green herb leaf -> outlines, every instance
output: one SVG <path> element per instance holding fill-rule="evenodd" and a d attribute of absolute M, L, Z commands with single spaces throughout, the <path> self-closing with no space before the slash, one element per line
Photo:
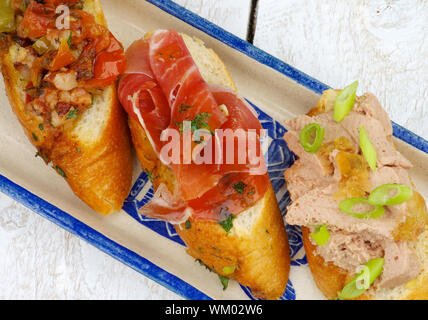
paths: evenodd
<path fill-rule="evenodd" d="M 40 131 L 43 131 L 44 129 L 44 127 L 42 123 L 40 123 L 39 126 Z"/>
<path fill-rule="evenodd" d="M 179 112 L 182 113 L 186 111 L 191 108 L 193 108 L 193 106 L 182 104 L 181 104 L 179 108 Z"/>
<path fill-rule="evenodd" d="M 191 224 L 190 220 L 187 220 L 185 223 L 185 227 L 186 229 L 190 229 L 191 228 Z"/>
<path fill-rule="evenodd" d="M 72 42 L 72 32 L 70 29 L 70 34 L 68 39 L 67 42 L 69 47 L 71 48 Z"/>
<path fill-rule="evenodd" d="M 38 157 L 40 157 L 45 161 L 49 160 L 48 159 L 47 155 L 43 154 L 41 151 L 37 151 L 35 155 L 36 159 Z"/>
<path fill-rule="evenodd" d="M 250 191 L 246 193 L 248 194 L 246 195 L 252 195 L 256 193 L 254 192 L 256 192 L 254 187 L 251 187 Z"/>
<path fill-rule="evenodd" d="M 236 192 L 240 193 L 238 194 L 243 194 L 247 186 L 246 184 L 241 181 L 236 183 L 232 186 L 234 188 Z"/>
<path fill-rule="evenodd" d="M 33 136 L 34 141 L 38 141 L 38 138 L 36 134 L 34 133 L 32 133 L 32 138 Z"/>
<path fill-rule="evenodd" d="M 153 182 L 153 171 L 149 171 L 146 167 L 144 170 L 144 171 L 148 176 L 148 178 L 151 179 L 149 180 Z"/>
<path fill-rule="evenodd" d="M 229 282 L 229 278 L 219 275 L 218 274 L 221 283 L 223 286 L 223 290 L 226 290 L 228 286 Z"/>
<path fill-rule="evenodd" d="M 58 166 L 55 167 L 55 168 L 60 175 L 65 178 L 67 178 L 67 177 L 64 171 Z"/>
<path fill-rule="evenodd" d="M 227 233 L 229 233 L 233 226 L 233 219 L 237 218 L 232 214 L 231 214 L 224 220 L 219 222 L 219 223 Z"/>
<path fill-rule="evenodd" d="M 67 116 L 66 114 L 66 119 L 74 119 L 78 117 L 79 116 L 78 112 L 79 108 L 75 108 L 77 109 L 74 109 L 68 112 Z"/>
<path fill-rule="evenodd" d="M 211 117 L 211 113 L 201 112 L 203 113 L 196 114 L 193 120 L 189 121 L 191 122 L 191 128 L 192 132 L 193 132 L 199 129 L 205 129 L 212 133 L 213 134 L 207 120 Z M 173 120 L 175 125 L 175 126 L 179 128 L 180 132 L 183 132 L 183 123 L 184 121 L 188 121 L 190 120 L 186 120 L 179 122 L 177 120 L 177 122 Z"/>

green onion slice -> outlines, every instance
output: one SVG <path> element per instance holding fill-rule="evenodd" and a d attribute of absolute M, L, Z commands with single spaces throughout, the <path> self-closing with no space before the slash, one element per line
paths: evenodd
<path fill-rule="evenodd" d="M 349 282 L 345 286 L 339 294 L 338 297 L 341 299 L 353 299 L 358 297 L 364 293 L 373 283 L 379 276 L 383 270 L 384 262 L 384 258 L 375 258 L 366 263 L 361 269 L 360 273 L 356 276 Z"/>
<path fill-rule="evenodd" d="M 10 0 L 0 0 L 0 32 L 11 32 L 15 30 L 16 29 L 15 18 L 15 12 L 13 8 L 12 9 L 12 4 Z"/>
<path fill-rule="evenodd" d="M 311 233 L 310 235 L 320 247 L 326 244 L 330 237 L 330 234 L 327 229 L 325 225 L 324 224 L 322 225 L 317 227 L 315 231 L 316 232 Z"/>
<path fill-rule="evenodd" d="M 233 274 L 235 272 L 236 266 L 224 266 L 222 270 L 223 274 L 228 275 Z"/>
<path fill-rule="evenodd" d="M 306 152 L 310 153 L 314 153 L 318 151 L 320 148 L 324 139 L 324 137 L 325 129 L 318 124 L 316 123 L 312 123 L 307 125 L 300 131 L 300 142 Z M 311 140 L 313 140 L 312 144 Z"/>
<path fill-rule="evenodd" d="M 407 185 L 401 184 L 384 184 L 374 189 L 370 194 L 368 200 L 373 205 L 383 205 L 381 206 L 389 205 L 395 205 L 400 204 L 406 201 L 413 195 L 413 191 L 411 187 Z"/>
<path fill-rule="evenodd" d="M 344 212 L 353 216 L 357 218 L 363 219 L 366 218 L 366 219 L 371 218 L 378 218 L 384 215 L 385 210 L 383 206 L 371 204 L 368 199 L 364 198 L 349 198 L 345 200 L 344 200 L 339 203 L 339 208 Z M 359 212 L 353 211 L 354 206 L 360 204 L 374 207 L 372 211 L 364 212 Z"/>
<path fill-rule="evenodd" d="M 360 146 L 364 157 L 368 163 L 372 171 L 376 171 L 377 155 L 376 151 L 374 148 L 371 142 L 368 134 L 364 126 L 360 126 Z"/>
<path fill-rule="evenodd" d="M 336 122 L 339 122 L 343 120 L 345 116 L 349 113 L 354 105 L 356 93 L 358 86 L 358 81 L 356 81 L 344 88 L 337 96 L 335 100 L 334 109 L 334 113 L 333 117 Z"/>

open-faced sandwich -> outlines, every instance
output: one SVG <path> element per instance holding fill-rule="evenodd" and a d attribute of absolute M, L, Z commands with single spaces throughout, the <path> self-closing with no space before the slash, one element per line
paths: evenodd
<path fill-rule="evenodd" d="M 288 146 L 299 158 L 284 174 L 292 201 L 286 216 L 287 223 L 302 226 L 304 246 L 309 266 L 316 284 L 328 299 L 428 299 L 428 246 L 427 209 L 423 198 L 415 189 L 407 171 L 413 166 L 395 147 L 392 140 L 392 127 L 387 114 L 373 95 L 368 93 L 356 97 L 358 82 L 354 83 L 342 90 L 325 90 L 316 107 L 307 114 L 286 122 L 288 132 L 284 135 Z"/>
<path fill-rule="evenodd" d="M 142 166 L 152 180 L 155 191 L 154 198 L 139 211 L 144 215 L 158 218 L 174 223 L 176 230 L 187 246 L 188 253 L 211 270 L 217 272 L 225 285 L 230 277 L 251 288 L 254 295 L 268 299 L 278 299 L 284 292 L 287 283 L 290 263 L 288 243 L 282 218 L 260 149 L 261 125 L 253 108 L 235 92 L 236 87 L 224 65 L 217 55 L 199 40 L 170 30 L 159 30 L 147 34 L 144 38 L 133 43 L 127 51 L 128 66 L 124 76 L 120 79 L 118 91 L 120 101 L 128 113 L 132 139 Z M 223 144 L 219 131 L 234 133 L 243 138 L 247 148 L 252 141 L 255 147 L 252 152 L 238 145 L 240 140 L 232 140 L 231 149 L 237 151 L 230 156 Z"/>
<path fill-rule="evenodd" d="M 31 142 L 36 146 L 38 155 L 47 163 L 51 163 L 58 173 L 65 178 L 73 191 L 86 203 L 95 210 L 103 214 L 120 210 L 129 191 L 132 177 L 132 164 L 130 139 L 125 115 L 117 100 L 115 83 L 120 73 L 125 69 L 126 63 L 123 47 L 108 30 L 99 0 L 1 0 L 0 5 L 0 34 L 1 66 L 7 92 L 11 106 Z"/>

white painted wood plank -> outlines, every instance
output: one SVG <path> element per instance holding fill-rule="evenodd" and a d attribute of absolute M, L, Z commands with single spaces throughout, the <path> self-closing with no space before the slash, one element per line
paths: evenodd
<path fill-rule="evenodd" d="M 180 299 L 179 296 L 138 273 L 83 241 L 41 217 L 4 195 L 0 193 L 0 299 Z M 209 0 L 188 1 L 181 0 L 177 2 L 240 37 L 245 38 L 251 0 L 223 1 Z"/>
<path fill-rule="evenodd" d="M 259 0 L 257 23 L 254 44 L 312 76 L 333 87 L 339 88 L 355 80 L 359 80 L 360 84 L 359 94 L 369 90 L 377 95 L 393 120 L 414 132 L 428 139 L 428 62 L 428 2 L 420 0 L 395 1 L 383 0 L 361 0 L 353 1 L 331 0 L 310 0 L 306 1 L 294 0 Z"/>
<path fill-rule="evenodd" d="M 181 299 L 177 295 L 138 273 L 83 241 L 0 193 L 0 299 Z"/>
<path fill-rule="evenodd" d="M 220 26 L 226 30 L 243 39 L 246 39 L 247 29 L 249 19 L 251 4 L 251 0 L 173 0 L 177 3 L 195 13 Z"/>

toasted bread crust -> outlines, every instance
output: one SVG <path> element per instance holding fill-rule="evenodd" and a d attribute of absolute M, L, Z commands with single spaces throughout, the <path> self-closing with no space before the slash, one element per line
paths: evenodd
<path fill-rule="evenodd" d="M 306 227 L 302 227 L 302 231 L 303 243 L 308 263 L 315 282 L 317 286 L 327 299 L 333 299 L 337 298 L 337 295 L 348 281 L 349 277 L 347 272 L 331 263 L 326 263 L 324 259 L 320 256 L 315 254 L 316 248 L 311 242 L 309 238 L 310 230 Z"/>
<path fill-rule="evenodd" d="M 103 89 L 109 91 L 110 105 L 106 104 L 105 109 L 109 116 L 104 130 L 97 140 L 89 144 L 80 142 L 78 137 L 72 135 L 71 130 L 65 129 L 49 135 L 47 130 L 40 129 L 41 119 L 26 111 L 19 83 L 19 75 L 15 68 L 10 54 L 6 53 L 2 57 L 2 70 L 6 91 L 12 108 L 30 141 L 49 158 L 53 166 L 61 175 L 65 176 L 66 180 L 75 194 L 94 210 L 102 214 L 107 214 L 120 210 L 131 187 L 132 173 L 132 155 L 128 129 L 124 112 L 118 103 L 115 84 Z M 105 24 L 105 20 L 98 0 L 86 0 L 85 5 L 89 5 L 95 14 L 96 20 L 100 23 Z"/>
<path fill-rule="evenodd" d="M 265 299 L 276 299 L 283 294 L 288 280 L 290 265 L 290 260 L 288 240 L 284 227 L 280 211 L 271 184 L 263 199 L 264 203 L 258 218 L 251 231 L 246 234 L 227 233 L 217 222 L 198 221 L 194 219 L 190 219 L 190 228 L 186 228 L 184 224 L 174 227 L 188 247 L 187 252 L 193 257 L 200 260 L 209 268 L 219 274 L 235 279 L 243 285 L 250 287 L 254 295 Z M 224 274 L 223 267 L 235 267 L 235 272 L 231 274 Z"/>

